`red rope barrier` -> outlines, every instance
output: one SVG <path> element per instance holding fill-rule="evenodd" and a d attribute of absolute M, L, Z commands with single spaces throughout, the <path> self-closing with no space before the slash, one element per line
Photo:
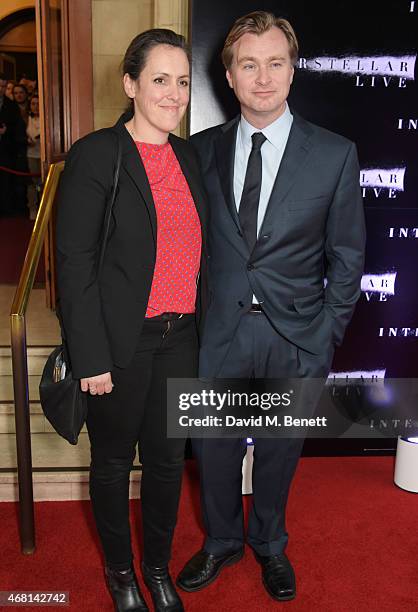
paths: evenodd
<path fill-rule="evenodd" d="M 36 177 L 40 177 L 42 173 L 34 173 L 19 171 L 9 168 L 2 166 L 0 166 L 0 171 L 3 171 L 8 173 L 11 174 L 19 176 Z"/>

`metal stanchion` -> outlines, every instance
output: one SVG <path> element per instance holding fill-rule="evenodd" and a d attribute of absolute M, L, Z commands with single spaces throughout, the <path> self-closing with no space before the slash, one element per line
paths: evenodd
<path fill-rule="evenodd" d="M 13 376 L 15 409 L 16 437 L 19 495 L 20 537 L 22 552 L 30 555 L 35 549 L 35 530 L 30 425 L 26 330 L 25 316 L 36 273 L 37 268 L 60 176 L 64 166 L 64 162 L 59 162 L 51 165 L 46 180 L 37 216 L 13 302 L 10 315 Z"/>
<path fill-rule="evenodd" d="M 16 434 L 17 460 L 19 495 L 19 514 L 21 549 L 24 554 L 32 554 L 36 549 L 35 538 L 32 469 L 29 400 L 26 337 L 25 316 L 13 315 L 11 319 L 12 335 L 12 356 L 14 391 Z"/>

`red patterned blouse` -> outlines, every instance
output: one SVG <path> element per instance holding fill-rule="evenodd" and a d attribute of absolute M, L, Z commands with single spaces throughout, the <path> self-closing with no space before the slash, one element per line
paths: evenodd
<path fill-rule="evenodd" d="M 164 312 L 191 313 L 195 312 L 196 289 L 201 253 L 201 227 L 197 211 L 186 180 L 173 150 L 169 142 L 162 145 L 135 142 L 146 171 L 154 201 L 157 218 L 157 248 L 155 269 L 146 314 L 147 318 L 159 315 Z"/>

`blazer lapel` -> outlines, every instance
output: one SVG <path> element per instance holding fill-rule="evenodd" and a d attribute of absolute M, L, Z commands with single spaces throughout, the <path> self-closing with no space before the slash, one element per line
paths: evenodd
<path fill-rule="evenodd" d="M 299 176 L 299 171 L 303 164 L 309 152 L 312 145 L 310 141 L 311 130 L 309 124 L 295 114 L 288 140 L 272 190 L 263 222 L 260 230 L 260 234 L 275 214 L 279 205 L 285 197 Z"/>
<path fill-rule="evenodd" d="M 225 201 L 232 218 L 239 230 L 240 228 L 239 220 L 235 201 L 233 185 L 235 152 L 236 144 L 236 136 L 239 122 L 239 118 L 236 118 L 223 127 L 223 134 L 215 141 L 215 151 L 216 159 L 220 181 Z"/>
<path fill-rule="evenodd" d="M 136 146 L 133 140 L 125 128 L 124 124 L 129 117 L 123 114 L 114 127 L 122 140 L 122 165 L 134 183 L 141 195 L 148 211 L 155 245 L 157 244 L 157 220 L 155 206 L 149 182 L 143 163 Z"/>

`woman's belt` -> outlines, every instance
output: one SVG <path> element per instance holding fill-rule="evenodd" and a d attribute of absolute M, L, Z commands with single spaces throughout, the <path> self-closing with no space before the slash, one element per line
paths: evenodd
<path fill-rule="evenodd" d="M 153 317 L 148 317 L 146 320 L 168 321 L 177 320 L 185 316 L 184 313 L 166 312 L 165 312 L 161 314 Z"/>

